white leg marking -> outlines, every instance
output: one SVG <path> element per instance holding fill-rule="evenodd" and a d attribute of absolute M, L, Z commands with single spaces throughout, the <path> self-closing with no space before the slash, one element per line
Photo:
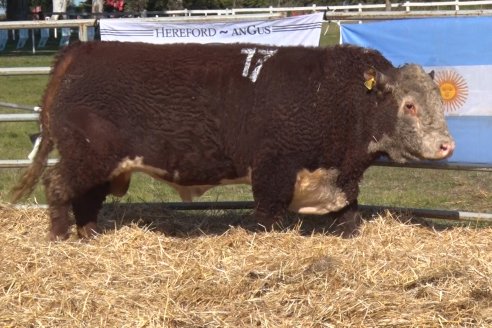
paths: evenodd
<path fill-rule="evenodd" d="M 336 180 L 339 174 L 338 170 L 334 169 L 320 169 L 311 172 L 305 169 L 298 172 L 293 199 L 289 207 L 289 210 L 305 214 L 324 214 L 339 210 L 348 204 L 346 196 L 342 190 L 336 186 Z"/>

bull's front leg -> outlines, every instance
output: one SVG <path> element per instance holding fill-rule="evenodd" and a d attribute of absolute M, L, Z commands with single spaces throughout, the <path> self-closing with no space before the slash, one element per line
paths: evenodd
<path fill-rule="evenodd" d="M 252 173 L 252 188 L 255 205 L 255 215 L 259 223 L 267 229 L 271 229 L 276 224 L 283 220 L 287 212 L 287 210 L 292 200 L 296 178 L 296 168 L 293 162 L 285 158 L 278 158 L 263 161 L 255 166 Z"/>
<path fill-rule="evenodd" d="M 350 238 L 355 236 L 358 232 L 360 226 L 362 222 L 362 218 L 358 210 L 358 204 L 357 200 L 355 200 L 341 210 L 335 213 L 335 232 L 339 234 L 344 238 Z"/>

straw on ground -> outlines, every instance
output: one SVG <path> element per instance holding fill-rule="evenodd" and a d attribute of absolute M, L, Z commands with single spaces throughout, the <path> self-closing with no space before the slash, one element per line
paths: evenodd
<path fill-rule="evenodd" d="M 193 219 L 176 217 L 169 221 L 151 225 L 145 219 L 131 223 L 128 213 L 118 214 L 121 220 L 107 219 L 104 233 L 87 243 L 74 239 L 66 242 L 50 243 L 45 239 L 48 220 L 45 210 L 0 207 L 0 326 L 5 327 L 329 327 L 388 327 L 489 326 L 492 322 L 492 229 L 457 228 L 441 231 L 401 222 L 388 213 L 364 224 L 359 237 L 344 239 L 317 231 L 308 234 L 298 226 L 283 231 L 267 232 L 250 229 L 245 216 L 218 213 L 196 214 Z"/>

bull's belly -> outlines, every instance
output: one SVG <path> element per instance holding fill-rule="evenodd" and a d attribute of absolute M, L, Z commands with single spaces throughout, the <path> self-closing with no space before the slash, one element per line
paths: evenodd
<path fill-rule="evenodd" d="M 185 186 L 175 183 L 164 180 L 163 181 L 172 187 L 177 191 L 180 196 L 181 200 L 185 202 L 192 202 L 194 198 L 202 196 L 205 192 L 217 186 L 223 185 L 240 184 L 247 184 L 251 185 L 251 171 L 250 169 L 247 176 L 234 179 L 224 179 L 220 180 L 218 184 L 214 185 L 205 185 Z"/>
<path fill-rule="evenodd" d="M 348 205 L 348 201 L 344 192 L 336 186 L 336 180 L 338 176 L 338 170 L 334 169 L 323 169 L 321 168 L 311 172 L 305 169 L 298 172 L 296 179 L 292 200 L 288 208 L 291 211 L 306 214 L 325 214 L 331 212 L 337 211 Z M 132 172 L 142 172 L 163 181 L 175 189 L 178 193 L 183 201 L 192 201 L 194 197 L 199 197 L 212 188 L 219 185 L 240 184 L 251 184 L 252 180 L 251 175 L 251 168 L 246 176 L 235 179 L 222 179 L 217 184 L 211 185 L 206 184 L 202 185 L 188 186 L 181 185 L 179 182 L 180 178 L 179 171 L 169 172 L 165 170 L 144 164 L 143 157 L 137 157 L 134 159 L 124 159 L 112 173 L 110 176 L 112 194 L 118 196 L 124 195 L 128 189 Z"/>
<path fill-rule="evenodd" d="M 248 175 L 234 179 L 221 179 L 217 184 L 187 185 L 180 184 L 180 172 L 177 170 L 170 172 L 166 170 L 145 164 L 143 157 L 137 157 L 133 159 L 126 158 L 120 162 L 118 166 L 111 174 L 109 178 L 110 182 L 110 193 L 121 198 L 128 190 L 132 173 L 135 172 L 142 172 L 162 181 L 170 186 L 177 191 L 182 201 L 191 202 L 194 198 L 202 196 L 205 192 L 214 187 L 219 185 L 240 184 L 251 184 L 251 170 L 248 170 Z"/>

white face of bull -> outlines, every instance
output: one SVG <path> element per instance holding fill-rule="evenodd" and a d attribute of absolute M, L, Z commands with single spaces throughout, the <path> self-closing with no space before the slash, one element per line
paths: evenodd
<path fill-rule="evenodd" d="M 374 78 L 380 89 L 387 92 L 386 97 L 392 97 L 391 103 L 397 102 L 397 108 L 389 110 L 397 110 L 397 118 L 394 132 L 390 135 L 384 135 L 382 140 L 371 142 L 369 150 L 385 152 L 394 161 L 403 163 L 409 160 L 440 160 L 451 156 L 455 147 L 455 143 L 448 130 L 444 115 L 443 102 L 437 85 L 433 80 L 432 74 L 427 74 L 419 65 L 405 65 L 394 72 L 391 76 L 376 72 Z"/>

